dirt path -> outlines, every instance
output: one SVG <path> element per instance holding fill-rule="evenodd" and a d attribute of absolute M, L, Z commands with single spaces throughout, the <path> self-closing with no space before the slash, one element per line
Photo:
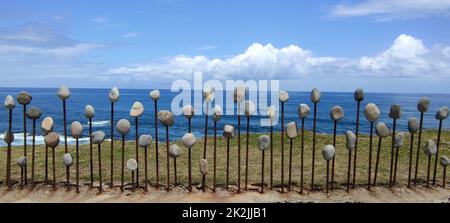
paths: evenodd
<path fill-rule="evenodd" d="M 52 191 L 50 186 L 38 185 L 33 190 L 14 188 L 8 192 L 5 187 L 0 188 L 0 202 L 33 203 L 33 202 L 42 203 L 98 203 L 114 203 L 131 202 L 144 203 L 148 202 L 153 203 L 157 203 L 161 202 L 166 203 L 190 203 L 203 202 L 212 203 L 216 202 L 221 203 L 231 203 L 235 202 L 252 203 L 277 202 L 336 202 L 340 203 L 345 202 L 428 202 L 432 203 L 449 202 L 450 196 L 450 190 L 439 188 L 428 188 L 419 187 L 412 190 L 405 188 L 398 188 L 390 189 L 382 187 L 375 188 L 370 192 L 363 188 L 354 189 L 348 194 L 343 190 L 336 190 L 327 195 L 323 192 L 305 193 L 303 196 L 296 192 L 285 193 L 283 194 L 276 191 L 268 191 L 263 194 L 257 192 L 255 188 L 247 192 L 239 194 L 219 189 L 216 193 L 196 191 L 189 193 L 183 188 L 180 187 L 174 188 L 170 193 L 163 190 L 158 191 L 154 187 L 146 193 L 139 191 L 132 192 L 128 190 L 123 193 L 118 189 L 107 190 L 101 194 L 97 194 L 97 190 L 83 187 L 80 194 L 75 193 L 75 187 L 68 193 L 64 187 L 59 187 L 57 191 Z"/>

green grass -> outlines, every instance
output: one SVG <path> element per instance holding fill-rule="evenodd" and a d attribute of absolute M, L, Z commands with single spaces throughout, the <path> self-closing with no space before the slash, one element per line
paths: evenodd
<path fill-rule="evenodd" d="M 337 135 L 335 177 L 338 187 L 345 187 L 347 179 L 348 152 L 345 147 L 345 135 Z M 249 184 L 259 184 L 261 179 L 261 152 L 258 148 L 258 134 L 251 134 L 249 138 Z M 368 154 L 369 136 L 361 135 L 359 141 L 357 167 L 357 185 L 366 185 L 368 173 Z M 321 185 L 325 184 L 326 166 L 321 154 L 321 150 L 325 144 L 332 144 L 332 135 L 318 134 L 316 147 L 315 178 L 315 183 Z M 383 140 L 381 150 L 378 177 L 378 182 L 381 186 L 389 183 L 390 152 L 391 138 L 386 136 Z M 409 134 L 405 134 L 405 145 L 400 149 L 398 165 L 397 181 L 399 185 L 406 185 L 408 174 L 409 150 Z M 226 158 L 226 139 L 219 137 L 217 141 L 217 182 L 220 186 L 225 184 Z M 306 188 L 309 188 L 311 177 L 312 132 L 305 132 L 304 182 Z M 437 131 L 430 130 L 423 133 L 422 138 L 422 145 L 420 149 L 419 178 L 421 184 L 426 178 L 427 159 L 422 147 L 428 139 L 436 139 Z M 203 153 L 203 139 L 199 139 L 192 150 L 193 182 L 198 184 L 201 180 L 199 169 L 199 161 Z M 280 184 L 281 162 L 280 133 L 274 133 L 274 185 Z M 179 142 L 175 142 L 182 148 L 182 154 L 177 160 L 178 182 L 186 185 L 188 173 L 187 149 Z M 89 163 L 89 145 L 81 145 L 80 150 L 80 176 L 82 182 L 89 182 L 90 178 Z M 294 140 L 292 178 L 294 185 L 298 185 L 300 181 L 300 136 Z M 237 185 L 237 150 L 237 136 L 231 140 L 230 157 L 230 184 Z M 104 182 L 110 182 L 110 142 L 105 142 L 102 146 L 102 173 Z M 36 160 L 35 179 L 41 182 L 44 178 L 45 146 L 36 146 Z M 56 150 L 56 172 L 58 181 L 65 181 L 65 170 L 62 160 L 65 145 L 61 144 Z M 166 184 L 166 144 L 161 142 L 159 146 L 160 184 Z M 116 183 L 120 183 L 121 151 L 121 142 L 116 140 L 114 152 L 114 178 Z M 12 180 L 20 180 L 20 168 L 15 164 L 16 159 L 23 155 L 23 146 L 12 148 Z M 148 151 L 148 174 L 150 182 L 155 184 L 155 144 L 153 144 Z M 209 164 L 209 173 L 207 177 L 208 186 L 212 184 L 213 172 L 213 139 L 208 137 L 207 157 Z M 241 135 L 241 182 L 242 188 L 245 180 L 245 159 L 246 135 Z M 440 155 L 450 155 L 448 150 L 450 139 L 450 131 L 443 131 L 441 137 Z M 6 148 L 1 148 L 0 161 L 0 179 L 5 180 Z M 128 141 L 126 145 L 125 161 L 135 157 L 135 146 L 134 141 Z M 288 178 L 289 148 L 289 141 L 285 136 L 285 184 Z M 270 179 L 270 151 L 268 150 L 265 157 L 265 183 L 268 184 Z M 144 150 L 139 147 L 140 167 L 140 180 L 144 179 Z M 94 145 L 94 178 L 98 179 L 98 164 L 97 147 Z M 374 170 L 378 137 L 373 138 L 373 153 L 372 166 Z M 28 144 L 28 177 L 31 178 L 31 146 Z M 438 163 L 437 182 L 442 183 L 442 168 Z M 413 162 L 417 149 L 417 135 L 416 133 L 413 151 Z M 71 168 L 71 180 L 75 181 L 75 164 Z M 173 184 L 173 159 L 170 159 L 171 171 L 171 181 Z M 126 182 L 130 181 L 131 173 L 125 169 Z M 51 153 L 49 153 L 49 179 L 51 179 Z M 74 155 L 75 162 L 75 147 L 71 145 L 69 149 Z M 434 164 L 434 157 L 431 162 Z"/>

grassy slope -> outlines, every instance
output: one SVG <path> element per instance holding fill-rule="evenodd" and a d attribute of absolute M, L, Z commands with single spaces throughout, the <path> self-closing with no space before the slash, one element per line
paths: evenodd
<path fill-rule="evenodd" d="M 257 148 L 258 135 L 252 133 L 250 137 L 249 156 L 249 183 L 259 183 L 261 178 L 261 153 Z M 344 187 L 347 179 L 347 160 L 348 154 L 345 148 L 345 136 L 339 135 L 337 139 L 337 146 L 335 179 L 340 187 Z M 368 162 L 368 150 L 369 140 L 368 135 L 360 136 L 358 152 L 357 171 L 357 184 L 367 184 Z M 315 180 L 317 184 L 323 185 L 325 181 L 326 165 L 321 156 L 321 150 L 324 145 L 332 143 L 332 135 L 317 135 L 316 156 L 316 171 Z M 380 160 L 378 180 L 379 184 L 387 184 L 389 179 L 390 151 L 391 137 L 383 138 Z M 402 185 L 406 184 L 409 156 L 409 135 L 405 134 L 405 145 L 400 151 L 399 157 L 397 182 Z M 226 140 L 220 137 L 217 143 L 218 147 L 217 182 L 223 185 L 225 181 L 226 155 Z M 312 132 L 305 132 L 305 186 L 309 188 L 311 176 Z M 279 184 L 281 168 L 280 139 L 279 133 L 274 133 L 274 184 Z M 292 176 L 294 184 L 298 184 L 300 180 L 300 137 L 294 139 L 293 158 L 293 171 Z M 199 140 L 193 149 L 192 161 L 193 165 L 193 182 L 198 183 L 201 179 L 199 171 L 199 160 L 203 152 L 203 142 Z M 84 145 L 79 147 L 81 152 L 80 162 L 81 176 L 82 181 L 89 182 L 89 145 Z M 182 154 L 177 160 L 179 182 L 187 185 L 187 149 L 177 142 L 182 150 Z M 237 137 L 231 141 L 230 176 L 230 184 L 236 184 L 237 178 Z M 103 181 L 108 182 L 110 178 L 110 143 L 106 141 L 102 146 Z M 36 180 L 43 180 L 44 172 L 44 155 L 45 147 L 39 145 L 36 149 Z M 60 182 L 65 180 L 65 172 L 62 161 L 64 146 L 56 148 L 56 167 L 57 178 Z M 166 147 L 164 143 L 159 143 L 160 163 L 160 183 L 164 184 L 166 180 Z M 149 149 L 148 165 L 150 182 L 155 183 L 155 149 L 154 144 Z M 115 141 L 115 182 L 120 182 L 121 142 Z M 18 180 L 20 176 L 15 160 L 23 154 L 23 147 L 13 147 L 12 178 Z M 213 139 L 208 138 L 208 157 L 209 165 L 208 184 L 212 184 L 213 157 Z M 441 137 L 441 154 L 449 155 L 450 131 L 444 131 Z M 245 149 L 246 137 L 241 135 L 241 160 L 241 183 L 243 186 L 245 170 Z M 427 160 L 421 147 L 420 156 L 419 177 L 422 183 L 426 178 L 426 170 Z M 0 174 L 1 180 L 5 179 L 6 148 L 1 148 L 0 159 Z M 135 142 L 126 142 L 126 160 L 135 156 Z M 288 176 L 289 140 L 285 141 L 285 183 L 287 183 Z M 267 150 L 265 162 L 265 183 L 269 184 L 270 156 Z M 422 137 L 422 143 L 429 139 L 436 139 L 437 131 L 425 131 Z M 94 169 L 95 179 L 98 175 L 97 148 L 94 146 Z M 144 152 L 140 149 L 140 160 L 141 178 L 143 181 Z M 374 167 L 378 138 L 374 138 L 372 167 Z M 28 175 L 31 179 L 31 145 L 29 148 Z M 440 183 L 442 179 L 442 168 L 438 166 L 437 178 Z M 75 165 L 71 169 L 71 179 L 75 180 Z M 173 160 L 171 160 L 171 182 L 173 182 Z M 127 182 L 132 175 L 125 169 Z M 75 147 L 70 147 L 70 151 L 75 153 Z M 414 145 L 414 155 L 418 145 Z M 417 144 L 417 133 L 414 140 Z M 48 166 L 51 167 L 51 159 Z M 51 174 L 51 168 L 48 173 Z"/>

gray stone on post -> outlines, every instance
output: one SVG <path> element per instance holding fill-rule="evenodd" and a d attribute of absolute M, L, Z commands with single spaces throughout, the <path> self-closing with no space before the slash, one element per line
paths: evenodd
<path fill-rule="evenodd" d="M 300 104 L 297 111 L 298 113 L 299 118 L 301 118 L 302 119 L 307 117 L 310 113 L 310 108 L 307 104 L 301 103 L 303 104 Z"/>
<path fill-rule="evenodd" d="M 375 122 L 380 116 L 380 111 L 378 107 L 373 103 L 368 103 L 365 107 L 364 112 L 366 119 L 370 122 Z"/>
<path fill-rule="evenodd" d="M 58 96 L 61 100 L 65 100 L 69 98 L 70 96 L 70 91 L 68 87 L 63 85 L 63 86 L 60 87 L 57 94 Z"/>
<path fill-rule="evenodd" d="M 149 93 L 149 94 L 152 99 L 156 101 L 160 99 L 160 91 L 158 90 L 154 90 Z"/>
<path fill-rule="evenodd" d="M 270 136 L 266 135 L 262 135 L 258 137 L 259 141 L 258 139 L 259 145 L 259 149 L 261 150 L 265 150 L 269 148 L 270 146 Z"/>
<path fill-rule="evenodd" d="M 332 160 L 335 154 L 335 147 L 331 145 L 327 145 L 323 147 L 322 151 L 322 155 L 325 160 L 328 161 Z"/>
<path fill-rule="evenodd" d="M 450 165 L 450 159 L 446 156 L 445 155 L 441 157 L 441 159 L 440 163 L 442 166 L 446 166 Z"/>
<path fill-rule="evenodd" d="M 17 159 L 16 162 L 19 167 L 25 167 L 27 164 L 27 158 L 25 157 L 21 157 Z"/>
<path fill-rule="evenodd" d="M 194 145 L 196 141 L 196 139 L 195 135 L 191 133 L 189 133 L 185 134 L 182 138 L 182 141 L 184 145 L 188 148 L 192 148 Z"/>
<path fill-rule="evenodd" d="M 430 139 L 426 142 L 424 149 L 425 154 L 431 156 L 431 155 L 435 155 L 437 152 L 437 147 L 434 141 Z"/>
<path fill-rule="evenodd" d="M 95 110 L 93 106 L 91 105 L 86 105 L 84 112 L 85 117 L 89 119 L 92 119 L 95 115 Z"/>
<path fill-rule="evenodd" d="M 144 107 L 142 103 L 140 102 L 135 102 L 132 106 L 130 110 L 130 116 L 136 118 L 136 117 L 140 117 L 144 112 Z"/>
<path fill-rule="evenodd" d="M 35 107 L 32 107 L 28 109 L 27 113 L 27 117 L 31 119 L 34 119 L 35 120 L 40 118 L 42 114 L 42 112 L 39 108 Z"/>
<path fill-rule="evenodd" d="M 330 117 L 333 121 L 337 121 L 341 120 L 344 116 L 344 112 L 342 107 L 340 106 L 335 106 L 331 108 L 330 113 Z"/>
<path fill-rule="evenodd" d="M 73 121 L 75 122 L 72 122 L 70 128 L 71 134 L 73 138 L 78 139 L 82 137 L 83 132 L 83 128 L 81 123 L 77 121 Z"/>
<path fill-rule="evenodd" d="M 313 103 L 317 103 L 320 102 L 321 94 L 321 93 L 317 88 L 313 88 L 310 94 L 310 99 Z"/>
<path fill-rule="evenodd" d="M 392 104 L 390 108 L 389 117 L 392 119 L 400 119 L 401 117 L 401 106 L 398 104 L 394 104 L 393 105 Z"/>
<path fill-rule="evenodd" d="M 63 162 L 66 167 L 70 167 L 73 163 L 73 158 L 71 153 L 65 153 L 63 156 Z"/>
<path fill-rule="evenodd" d="M 41 129 L 44 135 L 48 134 L 48 133 L 53 131 L 54 123 L 53 118 L 49 117 L 45 117 L 47 118 L 44 118 L 41 124 Z"/>
<path fill-rule="evenodd" d="M 152 144 L 153 140 L 152 136 L 150 135 L 141 135 L 139 138 L 139 146 L 143 148 L 149 147 Z"/>
<path fill-rule="evenodd" d="M 93 144 L 99 145 L 103 143 L 105 139 L 105 133 L 102 131 L 94 131 L 96 132 L 92 133 L 91 138 Z"/>
<path fill-rule="evenodd" d="M 402 132 L 398 132 L 400 133 L 395 134 L 394 141 L 394 148 L 398 148 L 397 149 L 401 148 L 404 144 L 404 134 Z"/>
<path fill-rule="evenodd" d="M 252 115 L 256 112 L 256 107 L 254 103 L 252 101 L 248 100 L 245 103 L 245 115 L 248 117 Z"/>
<path fill-rule="evenodd" d="M 289 99 L 289 95 L 287 91 L 280 91 L 279 94 L 279 98 L 280 102 L 285 102 Z"/>
<path fill-rule="evenodd" d="M 201 159 L 200 162 L 200 171 L 202 175 L 206 175 L 208 172 L 208 163 L 206 159 Z"/>
<path fill-rule="evenodd" d="M 441 107 L 437 112 L 435 118 L 438 120 L 444 120 L 448 118 L 449 114 L 449 108 L 445 106 L 443 107 Z"/>
<path fill-rule="evenodd" d="M 295 122 L 290 122 L 287 124 L 286 131 L 286 136 L 291 139 L 293 139 L 298 136 L 297 123 Z"/>
<path fill-rule="evenodd" d="M 23 105 L 27 105 L 31 103 L 32 97 L 29 93 L 25 91 L 21 91 L 17 97 L 17 100 L 19 104 Z"/>
<path fill-rule="evenodd" d="M 272 120 L 274 120 L 276 115 L 276 110 L 274 106 L 269 106 L 267 110 L 267 114 L 266 115 Z"/>
<path fill-rule="evenodd" d="M 174 117 L 173 113 L 167 110 L 160 110 L 158 113 L 158 119 L 163 125 L 168 126 L 172 126 L 174 123 Z"/>
<path fill-rule="evenodd" d="M 129 159 L 127 162 L 127 169 L 131 171 L 136 171 L 137 169 L 138 164 L 137 163 L 135 159 Z"/>
<path fill-rule="evenodd" d="M 14 134 L 9 131 L 6 131 L 4 135 L 4 139 L 5 143 L 10 144 L 14 141 Z"/>
<path fill-rule="evenodd" d="M 58 146 L 60 142 L 60 135 L 57 133 L 53 132 L 49 132 L 45 137 L 44 141 L 48 147 L 54 148 Z"/>
<path fill-rule="evenodd" d="M 231 125 L 225 125 L 224 127 L 223 136 L 227 138 L 228 139 L 232 139 L 230 138 L 234 137 L 235 133 L 234 131 L 235 131 L 233 126 Z"/>
<path fill-rule="evenodd" d="M 214 109 L 213 118 L 214 121 L 217 122 L 220 120 L 223 114 L 223 110 L 222 109 L 219 105 L 215 105 Z"/>
<path fill-rule="evenodd" d="M 424 113 L 425 111 L 426 113 L 428 109 L 430 104 L 430 99 L 427 97 L 424 97 L 420 98 L 418 103 L 417 106 L 418 111 Z"/>
<path fill-rule="evenodd" d="M 213 87 L 206 87 L 203 91 L 203 95 L 206 103 L 210 103 L 214 100 L 214 96 L 215 90 Z"/>
<path fill-rule="evenodd" d="M 419 123 L 417 119 L 413 117 L 411 117 L 408 121 L 408 129 L 411 134 L 413 134 L 417 132 L 418 132 L 419 128 Z"/>
<path fill-rule="evenodd" d="M 118 88 L 117 87 L 113 87 L 110 91 L 108 97 L 109 95 L 109 100 L 114 103 L 118 101 L 120 97 L 120 93 Z"/>
<path fill-rule="evenodd" d="M 236 102 L 240 102 L 244 100 L 245 98 L 245 87 L 241 86 L 237 86 L 236 88 L 235 86 L 234 95 L 234 100 L 235 104 Z"/>
<path fill-rule="evenodd" d="M 5 97 L 4 104 L 5 108 L 9 110 L 12 109 L 14 109 L 16 105 L 15 102 L 14 98 L 10 95 L 8 95 Z"/>
<path fill-rule="evenodd" d="M 126 119 L 121 119 L 117 122 L 116 127 L 116 128 L 119 133 L 123 135 L 127 135 L 130 132 L 131 126 L 130 122 Z"/>
<path fill-rule="evenodd" d="M 386 137 L 390 135 L 390 130 L 388 126 L 383 122 L 378 122 L 375 127 L 376 133 L 379 137 Z"/>
<path fill-rule="evenodd" d="M 355 149 L 356 143 L 356 136 L 352 131 L 348 130 L 346 132 L 346 147 L 348 151 L 353 151 L 351 150 Z"/>
<path fill-rule="evenodd" d="M 192 105 L 186 105 L 182 108 L 183 114 L 184 116 L 189 119 L 193 117 L 194 115 L 194 107 L 193 109 Z"/>
<path fill-rule="evenodd" d="M 363 89 L 359 88 L 355 90 L 354 95 L 354 100 L 358 102 L 360 102 L 364 100 L 364 93 Z"/>
<path fill-rule="evenodd" d="M 169 151 L 169 156 L 172 158 L 176 158 L 180 156 L 181 154 L 181 150 L 176 144 L 172 144 L 171 146 L 170 144 Z"/>

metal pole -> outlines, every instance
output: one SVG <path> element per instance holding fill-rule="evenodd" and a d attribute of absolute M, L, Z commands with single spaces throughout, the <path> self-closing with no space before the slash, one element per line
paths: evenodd
<path fill-rule="evenodd" d="M 36 121 L 34 118 L 32 121 L 32 176 L 31 178 L 33 186 L 35 185 L 35 153 L 35 143 L 36 125 Z"/>
<path fill-rule="evenodd" d="M 121 165 L 121 192 L 125 191 L 124 190 L 124 170 L 125 166 L 124 162 L 125 158 L 125 136 L 126 135 L 122 134 L 122 151 L 121 162 L 122 160 Z"/>
<path fill-rule="evenodd" d="M 158 142 L 158 128 L 157 105 L 157 100 L 155 100 L 154 103 L 154 109 L 155 133 L 155 148 L 156 170 L 156 187 L 159 188 L 159 159 Z"/>
<path fill-rule="evenodd" d="M 412 164 L 412 157 L 413 149 L 414 137 L 414 133 L 411 133 L 410 146 L 409 164 L 408 179 L 408 186 L 406 187 L 410 188 L 411 186 L 411 180 Z"/>
<path fill-rule="evenodd" d="M 214 121 L 214 153 L 213 157 L 214 161 L 213 168 L 213 192 L 217 191 L 216 190 L 216 165 L 217 159 L 216 161 L 217 155 L 217 123 L 218 122 Z"/>
<path fill-rule="evenodd" d="M 169 155 L 169 128 L 170 127 L 166 126 L 166 153 L 167 151 L 166 155 L 167 159 L 166 165 L 167 163 L 167 189 L 169 192 L 170 188 L 170 172 Z"/>
<path fill-rule="evenodd" d="M 261 170 L 261 193 L 264 193 L 264 165 L 265 161 L 264 163 L 265 159 L 265 150 L 263 150 L 262 153 L 262 161 L 261 159 L 262 164 L 261 167 L 262 165 Z"/>
<path fill-rule="evenodd" d="M 204 128 L 205 133 L 204 140 L 204 144 L 203 159 L 206 159 L 207 147 L 208 127 L 208 102 L 206 107 L 205 122 L 205 130 Z"/>
<path fill-rule="evenodd" d="M 102 186 L 102 171 L 101 156 L 101 144 L 98 144 L 98 153 L 99 169 L 99 192 L 102 192 L 103 191 Z"/>
<path fill-rule="evenodd" d="M 431 155 L 428 155 L 428 161 L 427 176 L 427 180 L 426 187 L 429 188 L 430 175 L 431 163 Z"/>
<path fill-rule="evenodd" d="M 368 190 L 371 190 L 371 172 L 372 166 L 371 168 L 372 156 L 372 148 L 373 140 L 372 142 L 373 136 L 373 122 L 370 122 L 370 131 L 369 148 L 369 158 L 368 163 L 369 161 L 368 174 Z"/>
<path fill-rule="evenodd" d="M 145 170 L 144 168 L 145 175 L 144 173 L 145 182 L 145 186 L 144 190 L 147 191 L 148 191 L 148 167 L 147 163 L 148 155 L 147 149 L 148 151 L 148 147 L 145 147 L 144 150 L 144 158 L 145 156 L 144 165 Z"/>
<path fill-rule="evenodd" d="M 360 107 L 360 101 L 358 101 L 357 104 L 357 109 L 356 126 L 356 132 L 355 130 L 356 136 L 355 147 L 354 152 L 353 169 L 353 188 L 357 187 L 356 186 L 356 173 L 357 155 L 358 140 L 359 136 L 359 125 Z"/>
<path fill-rule="evenodd" d="M 284 102 L 281 102 L 281 188 L 282 194 L 284 191 Z"/>
<path fill-rule="evenodd" d="M 245 169 L 245 190 L 248 190 L 248 164 L 249 146 L 249 137 L 250 121 L 250 117 L 247 117 L 247 121 L 246 142 L 246 148 Z"/>
<path fill-rule="evenodd" d="M 315 159 L 315 153 L 316 135 L 316 126 L 317 104 L 315 101 L 314 105 L 314 109 L 313 126 L 313 134 L 312 157 L 312 168 L 311 185 L 311 191 L 315 190 L 314 189 L 314 177 Z"/>
<path fill-rule="evenodd" d="M 271 122 L 270 129 L 270 188 L 272 191 L 273 187 L 273 126 Z"/>
<path fill-rule="evenodd" d="M 382 137 L 379 137 L 377 152 L 375 167 L 374 179 L 373 186 L 375 187 L 376 185 L 378 169 L 379 161 L 380 154 L 382 141 Z"/>
<path fill-rule="evenodd" d="M 23 108 L 23 125 L 24 133 L 23 131 L 24 137 L 24 157 L 28 158 L 27 157 L 27 131 L 26 133 L 27 127 L 27 123 L 26 118 L 27 120 L 26 113 L 26 106 L 24 103 Z M 24 168 L 24 176 L 25 184 L 26 186 L 28 182 L 27 173 L 27 165 L 25 165 Z"/>
<path fill-rule="evenodd" d="M 423 122 L 423 118 L 424 114 L 425 113 L 421 112 L 420 119 L 419 128 L 418 143 L 416 157 L 415 169 L 414 178 L 414 185 L 416 185 L 417 181 L 418 170 L 419 160 L 420 151 L 421 141 L 422 130 Z"/>
<path fill-rule="evenodd" d="M 327 167 L 326 182 L 326 192 L 328 195 L 329 189 L 329 162 L 327 159 Z"/>
<path fill-rule="evenodd" d="M 335 156 L 333 156 L 332 163 L 331 180 L 331 190 L 335 189 L 334 188 L 334 178 L 335 162 Z M 337 121 L 334 121 L 334 125 L 333 138 L 333 147 L 337 148 L 336 147 L 336 139 L 337 125 Z M 369 181 L 370 183 L 370 180 Z"/>
<path fill-rule="evenodd" d="M 80 187 L 79 182 L 79 141 L 77 137 L 76 140 L 76 192 L 78 193 L 80 192 L 79 185 Z"/>
<path fill-rule="evenodd" d="M 192 174 L 191 156 L 191 148 L 188 148 L 188 188 L 189 192 L 192 192 L 192 177 L 191 172 Z"/>
<path fill-rule="evenodd" d="M 437 185 L 436 184 L 436 178 L 437 166 L 439 154 L 439 149 L 440 141 L 442 126 L 442 120 L 440 120 L 439 123 L 439 127 L 436 146 L 437 147 L 437 151 L 435 155 L 434 171 L 433 176 L 433 186 Z"/>
<path fill-rule="evenodd" d="M 137 164 L 136 175 L 136 186 L 139 187 L 139 142 L 138 144 L 139 138 L 139 132 L 138 121 L 138 117 L 136 117 L 135 120 L 135 141 L 136 159 Z"/>
<path fill-rule="evenodd" d="M 66 106 L 66 100 L 63 100 L 63 119 L 64 131 L 65 149 L 65 153 L 68 153 L 68 149 L 67 134 L 67 123 Z M 69 166 L 66 166 L 66 177 L 67 177 L 66 181 L 69 182 L 70 172 Z"/>
<path fill-rule="evenodd" d="M 291 177 L 292 175 L 292 157 L 293 143 L 293 139 L 290 139 L 290 143 L 289 160 L 289 167 L 288 184 L 288 191 L 291 191 L 292 183 Z"/>
<path fill-rule="evenodd" d="M 110 171 L 110 187 L 111 189 L 114 185 L 114 102 L 111 102 L 111 118 L 110 122 L 111 128 L 111 134 L 110 157 L 110 166 L 111 164 Z"/>
<path fill-rule="evenodd" d="M 241 163 L 241 150 L 240 133 L 240 123 L 241 125 L 240 118 L 240 102 L 238 102 L 238 135 L 238 193 L 242 192 L 241 191 L 240 183 Z"/>
<path fill-rule="evenodd" d="M 176 158 L 172 158 L 174 159 L 174 185 L 176 186 L 178 184 L 177 181 L 177 169 L 176 162 Z"/>
<path fill-rule="evenodd" d="M 11 185 L 11 143 L 8 143 L 7 154 L 7 167 L 6 182 L 8 186 L 8 189 L 10 189 Z M 12 109 L 9 109 L 9 124 L 8 131 L 10 135 L 9 137 L 11 137 L 12 131 Z M 8 141 L 10 141 L 9 138 Z"/>
<path fill-rule="evenodd" d="M 394 154 L 394 144 L 395 140 L 396 124 L 396 119 L 393 119 L 393 126 L 392 137 L 391 150 L 391 154 L 390 171 L 389 184 L 391 188 L 393 185 L 393 176 Z"/>
<path fill-rule="evenodd" d="M 91 139 L 92 133 L 92 118 L 89 118 L 89 127 L 90 149 L 90 180 L 91 182 L 90 187 L 93 187 L 94 183 L 93 172 L 93 150 L 92 137 Z"/>
<path fill-rule="evenodd" d="M 350 186 L 350 182 L 351 166 L 351 159 L 352 155 L 351 151 L 349 151 L 348 158 L 348 169 L 347 173 L 348 171 L 347 176 L 347 187 L 346 192 L 349 193 Z"/>
<path fill-rule="evenodd" d="M 48 184 L 48 147 L 46 144 L 45 149 L 45 183 Z"/>
<path fill-rule="evenodd" d="M 52 147 L 52 162 L 53 178 L 53 190 L 56 190 L 56 173 L 55 158 L 55 147 Z"/>
<path fill-rule="evenodd" d="M 229 162 L 230 144 L 229 146 L 230 142 L 230 140 L 231 139 L 227 138 L 227 157 L 226 172 L 226 188 L 228 191 L 229 187 Z"/>
<path fill-rule="evenodd" d="M 446 186 L 446 166 L 444 166 L 443 169 L 443 180 L 442 187 L 445 188 Z"/>
<path fill-rule="evenodd" d="M 300 188 L 300 194 L 303 194 L 304 184 L 303 180 L 304 178 L 304 118 L 302 118 L 301 136 L 301 165 Z"/>

